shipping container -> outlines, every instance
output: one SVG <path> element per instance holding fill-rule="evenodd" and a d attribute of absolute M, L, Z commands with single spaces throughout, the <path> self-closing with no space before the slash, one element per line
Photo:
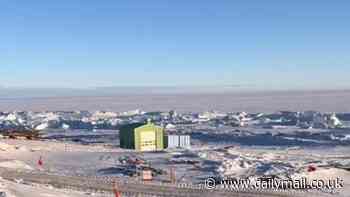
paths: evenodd
<path fill-rule="evenodd" d="M 190 148 L 190 136 L 188 135 L 171 135 L 167 136 L 167 148 Z"/>
<path fill-rule="evenodd" d="M 168 148 L 177 148 L 179 145 L 179 136 L 177 135 L 169 135 L 168 138 Z"/>
<path fill-rule="evenodd" d="M 190 148 L 190 136 L 188 135 L 181 135 L 179 138 L 179 147 L 184 148 Z"/>

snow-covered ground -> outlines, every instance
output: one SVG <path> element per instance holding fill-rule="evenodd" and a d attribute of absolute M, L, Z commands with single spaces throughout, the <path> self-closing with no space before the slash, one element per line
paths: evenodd
<path fill-rule="evenodd" d="M 0 168 L 8 168 L 9 170 L 42 171 L 50 171 L 55 172 L 59 175 L 65 174 L 59 170 L 67 167 L 67 172 L 72 169 L 72 173 L 82 173 L 87 170 L 92 166 L 97 166 L 99 160 L 97 156 L 90 160 L 84 153 L 97 153 L 120 152 L 120 149 L 109 149 L 102 146 L 84 146 L 72 144 L 67 144 L 59 142 L 16 140 L 0 140 Z M 100 194 L 85 192 L 80 192 L 67 189 L 57 189 L 47 185 L 43 185 L 23 183 L 19 180 L 11 181 L 0 179 L 0 193 L 5 192 L 7 197 L 78 197 L 95 196 L 99 197 L 106 196 L 113 196 L 110 194 Z M 43 167 L 38 166 L 38 159 L 42 156 L 43 160 Z M 80 172 L 75 170 L 79 168 L 84 169 L 84 170 Z M 81 156 L 75 159 L 75 155 Z M 89 160 L 93 163 L 89 165 Z M 85 157 L 85 161 L 81 159 Z M 57 166 L 57 170 L 53 169 Z"/>
<path fill-rule="evenodd" d="M 0 167 L 21 170 L 43 171 L 59 175 L 116 176 L 126 178 L 117 168 L 120 164 L 119 158 L 132 155 L 142 158 L 151 163 L 153 168 L 169 171 L 170 168 L 175 168 L 176 176 L 179 181 L 193 182 L 197 183 L 209 176 L 230 176 L 246 178 L 253 178 L 273 175 L 281 178 L 298 177 L 304 177 L 324 179 L 342 178 L 345 186 L 336 196 L 348 197 L 350 193 L 350 172 L 345 170 L 350 167 L 350 154 L 348 146 L 317 147 L 244 146 L 238 145 L 227 147 L 195 144 L 191 150 L 171 150 L 160 153 L 139 153 L 110 146 L 98 145 L 81 145 L 73 143 L 54 141 L 37 141 L 2 139 L 0 143 Z M 44 186 L 37 187 L 4 181 L 9 192 L 21 197 L 26 191 L 30 192 L 39 191 L 45 196 L 85 196 L 81 193 L 72 194 L 54 190 Z M 169 180 L 168 174 L 155 177 L 155 181 Z M 309 166 L 313 166 L 317 169 L 311 173 L 307 171 Z M 169 161 L 191 161 L 188 163 L 173 163 Z M 39 166 L 38 161 L 42 157 L 43 165 Z"/>
<path fill-rule="evenodd" d="M 294 177 L 303 177 L 325 179 L 341 178 L 346 186 L 335 196 L 349 196 L 350 178 L 350 155 L 349 140 L 337 139 L 342 135 L 349 135 L 349 130 L 325 130 L 311 129 L 298 131 L 294 128 L 277 130 L 271 129 L 263 129 L 245 128 L 245 130 L 225 132 L 218 131 L 217 133 L 207 132 L 193 134 L 193 145 L 191 150 L 170 150 L 159 153 L 140 153 L 130 150 L 121 149 L 116 146 L 118 142 L 114 138 L 107 143 L 96 144 L 92 143 L 85 145 L 67 141 L 49 140 L 39 140 L 35 141 L 4 139 L 0 139 L 0 167 L 21 170 L 43 171 L 60 175 L 78 175 L 129 178 L 123 171 L 124 166 L 120 163 L 119 159 L 126 156 L 140 157 L 151 164 L 153 168 L 168 172 L 173 167 L 176 171 L 176 178 L 181 181 L 200 183 L 205 178 L 211 176 L 229 177 L 229 176 L 253 179 L 258 177 L 275 176 L 284 179 Z M 169 173 L 155 177 L 155 181 L 169 180 Z M 66 134 L 70 137 L 76 135 L 82 135 L 87 133 L 81 132 L 57 133 Z M 316 167 L 316 171 L 308 172 L 308 166 Z M 44 165 L 39 166 L 38 162 L 41 157 Z M 92 132 L 91 134 L 95 135 L 100 133 Z"/>
<path fill-rule="evenodd" d="M 67 189 L 57 189 L 47 185 L 30 184 L 24 184 L 19 182 L 13 182 L 1 179 L 0 180 L 0 196 L 3 191 L 6 195 L 6 197 L 87 197 L 91 196 L 102 197 L 110 197 L 113 195 L 109 194 L 87 193 L 83 192 L 75 191 Z"/>

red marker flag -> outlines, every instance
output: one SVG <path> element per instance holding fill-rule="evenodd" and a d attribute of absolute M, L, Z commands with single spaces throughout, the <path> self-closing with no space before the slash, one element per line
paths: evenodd
<path fill-rule="evenodd" d="M 38 164 L 41 168 L 43 165 L 43 161 L 41 155 L 38 161 Z"/>
<path fill-rule="evenodd" d="M 120 191 L 119 191 L 116 183 L 114 183 L 113 188 L 113 192 L 115 195 L 115 197 L 121 197 L 121 195 Z"/>

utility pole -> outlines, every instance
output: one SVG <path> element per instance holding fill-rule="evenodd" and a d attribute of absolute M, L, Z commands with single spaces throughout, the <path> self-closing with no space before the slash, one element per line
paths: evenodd
<path fill-rule="evenodd" d="M 174 167 L 171 167 L 170 172 L 170 182 L 173 184 L 177 183 L 176 182 L 176 176 Z"/>

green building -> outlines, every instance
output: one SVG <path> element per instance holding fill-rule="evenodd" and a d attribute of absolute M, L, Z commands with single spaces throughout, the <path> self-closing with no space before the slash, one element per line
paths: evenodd
<path fill-rule="evenodd" d="M 164 130 L 161 126 L 157 126 L 149 121 L 148 122 L 147 124 L 137 123 L 130 124 L 122 126 L 120 129 L 120 147 L 123 148 L 130 149 L 134 149 L 138 151 L 159 151 L 164 149 L 164 144 L 163 140 L 164 136 Z"/>

